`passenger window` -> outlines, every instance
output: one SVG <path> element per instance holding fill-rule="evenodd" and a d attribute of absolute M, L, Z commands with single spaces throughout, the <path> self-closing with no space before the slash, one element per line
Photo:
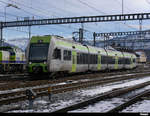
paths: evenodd
<path fill-rule="evenodd" d="M 71 60 L 71 51 L 64 50 L 63 59 L 66 60 Z"/>
<path fill-rule="evenodd" d="M 61 59 L 61 50 L 57 48 L 54 50 L 53 57 L 53 59 Z"/>

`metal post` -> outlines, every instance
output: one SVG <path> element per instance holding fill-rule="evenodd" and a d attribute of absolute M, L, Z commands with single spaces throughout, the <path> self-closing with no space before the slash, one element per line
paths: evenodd
<path fill-rule="evenodd" d="M 81 27 L 79 30 L 79 41 L 82 45 L 83 41 L 83 29 Z"/>
<path fill-rule="evenodd" d="M 0 46 L 2 46 L 3 34 L 3 29 L 2 22 L 0 22 Z"/>
<path fill-rule="evenodd" d="M 6 5 L 4 9 L 5 17 L 5 23 L 6 21 L 6 10 L 7 6 Z"/>
<path fill-rule="evenodd" d="M 96 42 L 96 33 L 94 31 L 93 36 L 93 46 L 95 46 Z"/>
<path fill-rule="evenodd" d="M 49 101 L 51 101 L 52 95 L 52 88 L 51 85 L 48 89 L 48 93 Z"/>
<path fill-rule="evenodd" d="M 105 35 L 104 37 L 104 49 L 105 47 Z"/>
<path fill-rule="evenodd" d="M 26 91 L 26 95 L 29 102 L 29 109 L 33 109 L 33 104 L 35 99 L 37 95 L 32 89 L 27 89 Z"/>
<path fill-rule="evenodd" d="M 122 0 L 122 16 L 124 13 L 124 1 Z"/>
<path fill-rule="evenodd" d="M 139 31 L 142 31 L 142 20 L 139 20 Z"/>
<path fill-rule="evenodd" d="M 139 28 L 140 34 L 140 38 L 142 38 L 142 32 L 141 34 L 142 28 L 142 20 L 139 20 Z"/>
<path fill-rule="evenodd" d="M 31 26 L 29 26 L 29 41 L 31 38 Z"/>

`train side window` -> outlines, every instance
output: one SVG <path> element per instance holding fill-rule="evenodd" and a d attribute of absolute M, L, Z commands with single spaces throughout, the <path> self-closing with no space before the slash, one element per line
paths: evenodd
<path fill-rule="evenodd" d="M 136 59 L 134 57 L 133 62 L 134 63 L 136 63 Z"/>
<path fill-rule="evenodd" d="M 65 50 L 64 50 L 63 59 L 66 60 L 71 60 L 71 51 Z"/>
<path fill-rule="evenodd" d="M 118 64 L 123 64 L 123 58 L 119 57 L 118 58 Z"/>
<path fill-rule="evenodd" d="M 108 61 L 107 58 L 108 60 L 107 56 L 101 56 L 101 63 L 103 64 L 107 64 Z"/>
<path fill-rule="evenodd" d="M 126 58 L 125 60 L 125 64 L 130 64 L 131 62 L 129 58 Z"/>
<path fill-rule="evenodd" d="M 57 48 L 54 50 L 53 57 L 53 59 L 61 59 L 61 50 Z"/>

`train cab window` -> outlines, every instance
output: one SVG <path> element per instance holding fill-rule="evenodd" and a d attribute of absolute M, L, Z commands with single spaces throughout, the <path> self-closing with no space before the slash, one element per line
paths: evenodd
<path fill-rule="evenodd" d="M 134 63 L 136 63 L 136 59 L 134 57 L 133 62 Z"/>
<path fill-rule="evenodd" d="M 57 48 L 54 50 L 53 57 L 53 59 L 61 59 L 61 50 Z"/>
<path fill-rule="evenodd" d="M 63 58 L 65 60 L 71 60 L 71 51 L 65 50 L 64 49 Z"/>

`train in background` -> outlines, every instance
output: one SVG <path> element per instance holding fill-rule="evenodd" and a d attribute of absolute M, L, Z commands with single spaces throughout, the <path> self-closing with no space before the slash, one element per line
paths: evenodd
<path fill-rule="evenodd" d="M 0 71 L 1 73 L 10 72 L 23 72 L 25 70 L 26 66 L 25 52 L 23 52 L 20 48 L 11 46 L 0 46 Z"/>
<path fill-rule="evenodd" d="M 134 53 L 122 52 L 116 50 L 112 50 L 95 47 L 81 44 L 64 38 L 59 36 L 51 35 L 47 35 L 45 36 L 33 36 L 31 39 L 29 44 L 27 48 L 27 68 L 28 72 L 32 74 L 49 73 L 49 74 L 54 73 L 73 73 L 91 71 L 115 70 L 126 69 L 131 69 L 136 68 L 137 65 L 136 60 L 137 57 Z"/>
<path fill-rule="evenodd" d="M 137 63 L 140 64 L 146 64 L 147 60 L 147 58 L 146 53 L 142 50 L 137 50 L 135 51 L 137 58 Z"/>

